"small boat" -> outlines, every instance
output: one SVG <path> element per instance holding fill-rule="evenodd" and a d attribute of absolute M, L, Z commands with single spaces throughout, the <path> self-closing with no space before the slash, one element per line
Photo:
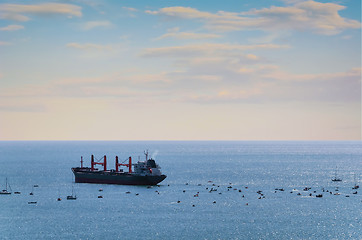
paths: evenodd
<path fill-rule="evenodd" d="M 339 182 L 343 180 L 342 179 L 337 177 L 337 168 L 336 166 L 335 174 L 334 178 L 330 179 L 335 182 Z"/>
<path fill-rule="evenodd" d="M 321 194 L 316 195 L 317 198 L 322 198 L 324 196 Z"/>
<path fill-rule="evenodd" d="M 67 196 L 67 200 L 76 200 L 77 198 L 75 194 L 74 193 L 74 188 L 72 185 L 72 195 Z"/>
<path fill-rule="evenodd" d="M 12 193 L 11 189 L 10 184 L 8 184 L 7 179 L 6 177 L 6 180 L 5 189 L 4 189 L 1 191 L 0 192 L 1 195 L 8 195 Z M 8 190 L 8 186 L 9 186 L 9 189 L 11 190 Z"/>
<path fill-rule="evenodd" d="M 28 204 L 37 204 L 37 202 L 35 201 L 29 201 Z"/>
<path fill-rule="evenodd" d="M 34 193 L 34 186 L 32 186 L 32 191 L 28 194 L 30 195 L 34 195 L 33 191 Z"/>
<path fill-rule="evenodd" d="M 354 189 L 354 190 L 359 188 L 359 186 L 356 179 L 356 174 L 354 174 L 354 179 L 355 183 L 354 187 L 351 188 Z"/>

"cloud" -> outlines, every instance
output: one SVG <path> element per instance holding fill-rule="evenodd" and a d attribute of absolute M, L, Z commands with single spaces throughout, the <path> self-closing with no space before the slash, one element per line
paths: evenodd
<path fill-rule="evenodd" d="M 194 92 L 185 97 L 185 100 L 195 102 L 211 104 L 218 103 L 236 103 L 241 102 L 245 103 L 282 102 L 323 102 L 336 103 L 351 102 L 360 103 L 361 87 L 361 68 L 350 69 L 350 71 L 325 74 L 292 74 L 282 71 L 277 67 L 273 67 L 265 69 L 261 67 L 250 72 L 248 77 L 253 80 L 246 83 L 234 81 L 233 85 L 226 85 L 220 84 L 214 87 L 212 92 L 203 93 L 201 92 Z M 240 74 L 238 78 L 246 77 L 246 75 Z"/>
<path fill-rule="evenodd" d="M 218 55 L 223 55 L 226 53 L 230 54 L 235 55 L 235 51 L 240 52 L 248 50 L 261 49 L 275 49 L 288 48 L 288 45 L 267 44 L 247 45 L 230 44 L 208 43 L 203 43 L 205 44 L 200 44 L 180 46 L 153 48 L 145 49 L 141 54 L 142 57 L 177 57 L 196 56 L 200 56 L 200 54 L 213 55 L 213 56 Z"/>
<path fill-rule="evenodd" d="M 40 104 L 33 103 L 35 104 L 21 102 L 17 103 L 11 102 L 13 103 L 6 103 L 2 102 L 0 105 L 0 112 L 46 112 L 47 109 L 43 104 L 39 103 Z"/>
<path fill-rule="evenodd" d="M 156 74 L 139 74 L 138 71 L 130 76 L 124 76 L 126 73 L 111 74 L 97 77 L 68 78 L 49 81 L 45 84 L 32 84 L 9 87 L 4 87 L 0 93 L 0 111 L 29 111 L 32 107 L 30 103 L 37 101 L 44 104 L 48 101 L 62 101 L 68 99 L 94 99 L 98 101 L 106 100 L 107 101 L 114 101 L 132 103 L 131 104 L 158 101 L 162 98 L 170 100 L 169 95 L 165 94 L 165 90 L 159 90 L 160 86 L 167 85 L 167 80 L 164 73 Z M 20 103 L 15 105 L 15 102 Z"/>
<path fill-rule="evenodd" d="M 90 30 L 96 28 L 110 28 L 112 25 L 112 23 L 108 21 L 90 21 L 88 22 L 87 22 L 82 25 L 82 29 L 85 30 Z"/>
<path fill-rule="evenodd" d="M 137 12 L 138 10 L 134 8 L 130 7 L 122 7 L 122 9 L 132 12 Z"/>
<path fill-rule="evenodd" d="M 122 9 L 126 12 L 127 12 L 128 17 L 132 17 L 132 18 L 136 17 L 135 13 L 138 12 L 138 9 L 137 9 L 130 7 L 122 7 Z"/>
<path fill-rule="evenodd" d="M 332 3 L 321 3 L 313 1 L 298 2 L 294 6 L 286 7 L 274 7 L 257 10 L 253 10 L 247 13 L 253 15 L 260 17 L 268 21 L 264 27 L 280 29 L 296 29 L 301 31 L 310 30 L 316 33 L 327 35 L 334 35 L 339 33 L 346 29 L 356 29 L 361 27 L 361 23 L 355 20 L 346 19 L 340 16 L 338 12 L 346 8 L 344 6 Z"/>
<path fill-rule="evenodd" d="M 22 29 L 24 29 L 24 26 L 18 25 L 8 25 L 8 26 L 0 28 L 0 31 L 14 31 Z"/>
<path fill-rule="evenodd" d="M 12 45 L 12 43 L 8 42 L 6 42 L 0 41 L 0 46 L 5 46 Z"/>
<path fill-rule="evenodd" d="M 356 68 L 346 72 L 339 72 L 324 74 L 293 74 L 283 71 L 278 66 L 265 64 L 249 65 L 229 62 L 223 65 L 222 59 L 215 59 L 213 64 L 201 61 L 195 66 L 196 60 L 189 64 L 189 68 L 182 71 L 151 73 L 142 73 L 137 69 L 130 71 L 97 77 L 71 78 L 50 81 L 46 84 L 16 86 L 3 88 L 0 94 L 0 111 L 40 111 L 35 102 L 28 102 L 28 100 L 37 100 L 40 105 L 50 99 L 90 99 L 121 102 L 133 104 L 147 102 L 157 103 L 172 102 L 190 102 L 204 104 L 256 103 L 260 104 L 283 103 L 315 103 L 315 102 L 332 104 L 355 103 L 360 103 L 361 85 L 360 81 L 361 75 L 361 68 Z M 211 71 L 218 65 L 217 71 Z M 204 71 L 200 69 L 204 67 L 209 67 Z M 19 101 L 18 105 L 11 104 Z M 219 71 L 224 71 L 218 76 Z"/>
<path fill-rule="evenodd" d="M 246 45 L 206 43 L 191 45 L 146 49 L 141 53 L 141 57 L 152 57 L 163 58 L 168 60 L 173 59 L 177 71 L 165 73 L 162 78 L 167 79 L 167 84 L 162 86 L 169 96 L 178 101 L 187 101 L 203 103 L 248 103 L 277 102 L 328 102 L 332 103 L 347 102 L 359 102 L 361 93 L 361 68 L 356 68 L 346 72 L 339 72 L 319 74 L 293 74 L 282 70 L 279 66 L 270 64 L 268 60 L 253 53 L 254 50 L 267 49 L 281 49 L 289 46 L 266 44 Z"/>
<path fill-rule="evenodd" d="M 41 4 L 28 5 L 14 4 L 0 4 L 0 19 L 5 19 L 9 20 L 25 22 L 31 20 L 27 15 L 43 16 L 48 15 L 66 15 L 69 17 L 74 17 L 72 16 L 80 17 L 82 16 L 81 7 L 74 5 L 70 4 L 52 3 L 45 3 Z"/>
<path fill-rule="evenodd" d="M 181 32 L 177 31 L 180 29 L 176 28 L 172 28 L 174 29 L 169 29 L 169 32 L 155 39 L 158 40 L 159 40 L 167 38 L 172 38 L 184 40 L 191 39 L 207 39 L 220 38 L 221 36 L 222 35 L 213 34 L 199 33 L 185 32 Z"/>
<path fill-rule="evenodd" d="M 74 43 L 68 43 L 66 46 L 69 48 L 73 48 L 88 51 L 95 51 L 93 50 L 100 51 L 109 51 L 113 49 L 111 45 L 104 45 L 89 43 L 82 44 L 73 42 Z"/>
<path fill-rule="evenodd" d="M 165 7 L 167 8 L 163 8 L 158 11 L 154 11 L 146 10 L 145 12 L 150 14 L 157 15 L 162 15 L 170 17 L 184 18 L 189 19 L 197 19 L 195 18 L 202 19 L 212 19 L 220 17 L 218 15 L 206 12 L 202 12 L 197 10 L 190 7 Z"/>
<path fill-rule="evenodd" d="M 273 7 L 257 10 L 257 9 L 242 13 L 229 12 L 219 11 L 215 13 L 204 12 L 190 7 L 170 7 L 162 8 L 157 11 L 146 11 L 146 13 L 156 15 L 163 16 L 169 18 L 173 18 L 197 20 L 203 22 L 206 28 L 219 31 L 238 31 L 252 29 L 257 29 L 265 31 L 286 30 L 311 31 L 318 34 L 329 35 L 335 35 L 347 29 L 357 29 L 361 27 L 361 23 L 355 20 L 347 19 L 340 16 L 338 12 L 346 8 L 344 6 L 332 3 L 321 3 L 313 1 L 309 1 L 303 2 L 295 1 L 293 5 L 282 7 Z"/>

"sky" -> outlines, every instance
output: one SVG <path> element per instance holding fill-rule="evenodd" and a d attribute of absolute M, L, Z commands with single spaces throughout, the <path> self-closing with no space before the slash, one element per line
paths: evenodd
<path fill-rule="evenodd" d="M 0 0 L 0 140 L 361 140 L 361 0 L 318 1 L 288 0 L 207 0 L 144 0 L 94 1 L 90 0 L 30 1 Z"/>

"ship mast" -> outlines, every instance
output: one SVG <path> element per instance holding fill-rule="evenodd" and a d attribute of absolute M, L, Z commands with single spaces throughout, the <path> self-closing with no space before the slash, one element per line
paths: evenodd
<path fill-rule="evenodd" d="M 148 150 L 146 150 L 147 151 L 144 151 L 145 156 L 146 158 L 146 162 L 148 159 Z"/>

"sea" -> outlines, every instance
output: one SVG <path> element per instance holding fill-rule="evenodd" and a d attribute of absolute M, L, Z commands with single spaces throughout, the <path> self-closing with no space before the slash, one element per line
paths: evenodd
<path fill-rule="evenodd" d="M 356 185 L 361 185 L 362 161 L 362 141 L 0 141 L 0 190 L 5 189 L 6 179 L 12 190 L 12 195 L 0 195 L 0 239 L 362 239 L 362 189 L 351 189 Z M 144 161 L 146 149 L 168 178 L 155 187 L 76 183 L 70 168 L 80 166 L 81 156 L 89 168 L 92 153 L 97 160 L 107 155 L 107 169 L 114 169 L 115 157 L 125 161 L 130 155 L 136 161 Z M 66 200 L 73 190 L 77 200 Z M 339 182 L 331 181 L 336 175 L 343 180 Z"/>

